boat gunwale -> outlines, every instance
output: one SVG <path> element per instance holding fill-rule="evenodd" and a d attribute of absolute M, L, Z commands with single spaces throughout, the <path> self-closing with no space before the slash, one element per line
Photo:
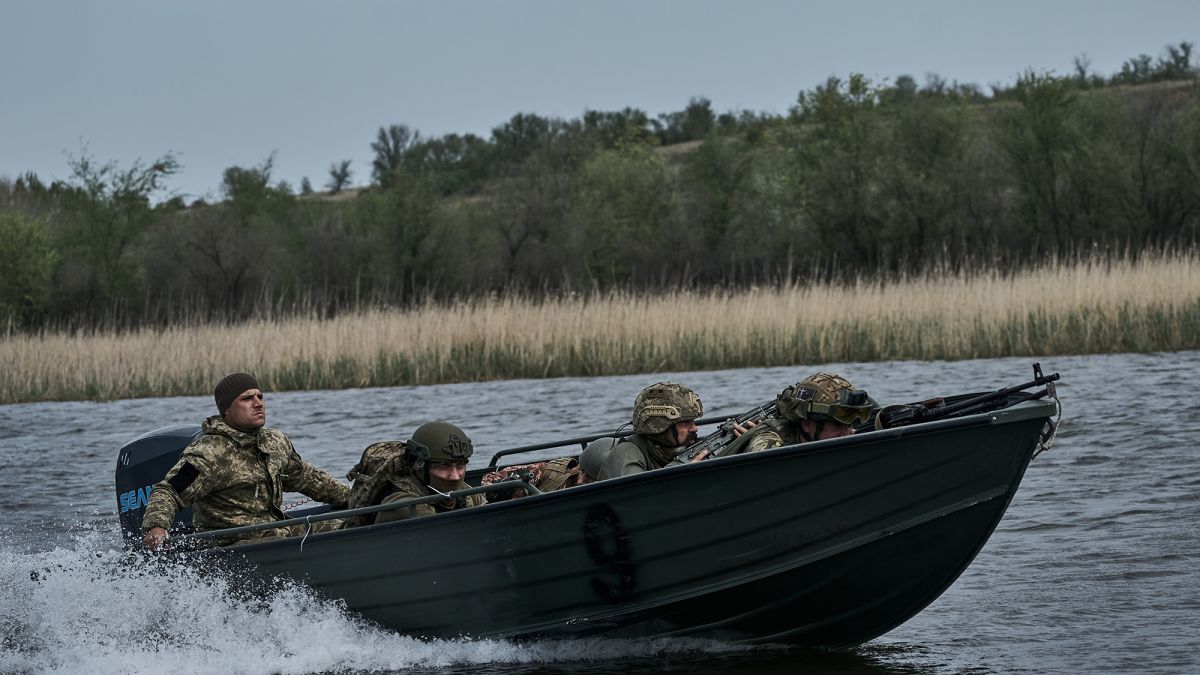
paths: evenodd
<path fill-rule="evenodd" d="M 849 447 L 874 445 L 905 437 L 935 434 L 954 429 L 1001 424 L 1039 417 L 1050 418 L 1055 407 L 1052 402 L 1037 399 L 1023 401 L 999 410 L 822 440 L 778 447 L 762 451 L 725 456 L 688 464 L 672 465 L 658 469 L 515 499 L 489 503 L 471 509 L 457 509 L 420 518 L 413 518 L 325 532 L 314 532 L 304 537 L 297 536 L 240 542 L 216 550 L 253 552 L 297 546 L 303 551 L 303 543 L 330 540 L 338 538 L 389 535 L 394 531 L 446 526 L 455 519 L 463 520 L 487 517 L 510 510 L 537 507 L 549 500 L 573 499 L 599 491 L 618 491 L 650 481 L 668 480 L 691 473 L 718 471 L 732 464 L 774 461 L 785 455 L 804 455 L 832 452 Z M 303 525 L 304 518 L 294 518 L 271 524 L 277 527 Z M 213 530 L 202 533 L 209 536 L 217 536 L 225 530 Z"/>

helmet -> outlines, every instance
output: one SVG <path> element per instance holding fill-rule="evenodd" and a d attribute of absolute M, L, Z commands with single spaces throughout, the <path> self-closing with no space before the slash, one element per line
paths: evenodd
<path fill-rule="evenodd" d="M 784 389 L 776 399 L 777 408 L 781 416 L 790 421 L 797 422 L 805 419 L 813 421 L 833 421 L 845 424 L 862 423 L 868 420 L 875 403 L 865 391 L 857 389 L 847 380 L 836 374 L 816 373 L 795 384 Z"/>
<path fill-rule="evenodd" d="M 598 479 L 600 472 L 608 456 L 619 440 L 613 437 L 603 437 L 590 442 L 583 450 L 578 457 L 579 465 L 583 472 L 593 479 Z"/>
<path fill-rule="evenodd" d="M 703 404 L 697 395 L 688 387 L 673 382 L 660 382 L 645 388 L 638 396 L 634 403 L 632 424 L 634 433 L 647 434 L 656 434 L 664 432 L 677 422 L 695 420 L 703 414 Z"/>
<path fill-rule="evenodd" d="M 469 437 L 456 425 L 441 420 L 420 425 L 407 444 L 407 451 L 416 462 L 450 462 L 467 461 L 473 453 L 473 446 Z"/>

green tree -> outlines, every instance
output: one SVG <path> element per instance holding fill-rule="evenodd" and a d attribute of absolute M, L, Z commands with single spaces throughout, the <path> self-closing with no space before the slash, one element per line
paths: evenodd
<path fill-rule="evenodd" d="M 421 142 L 410 147 L 404 158 L 403 165 L 410 174 L 421 174 L 442 195 L 477 193 L 486 179 L 492 152 L 491 146 L 483 139 L 472 134 L 462 135 L 450 134 L 442 137 Z"/>
<path fill-rule="evenodd" d="M 980 121 L 973 107 L 955 97 L 911 97 L 891 100 L 886 104 L 882 123 L 878 185 L 882 224 L 876 238 L 882 265 L 894 270 L 948 257 L 957 259 L 966 252 L 959 227 L 969 217 L 970 201 L 988 188 L 971 179 L 979 175 L 979 167 L 971 164 L 976 146 L 983 143 L 978 130 Z"/>
<path fill-rule="evenodd" d="M 252 167 L 232 166 L 225 169 L 222 175 L 222 192 L 226 201 L 226 205 L 243 227 L 254 226 L 256 220 L 261 225 L 280 221 L 293 202 L 290 188 L 284 183 L 272 186 L 272 176 L 275 154 L 271 153 L 261 164 Z"/>
<path fill-rule="evenodd" d="M 511 165 L 523 162 L 536 151 L 551 140 L 562 128 L 562 123 L 532 114 L 518 113 L 508 121 L 492 130 L 492 141 L 498 161 Z"/>
<path fill-rule="evenodd" d="M 492 181 L 482 195 L 491 226 L 500 244 L 500 254 L 505 270 L 505 284 L 543 286 L 547 278 L 562 278 L 569 256 L 562 256 L 559 248 L 566 240 L 567 211 L 571 200 L 573 173 L 587 154 L 572 142 L 579 137 L 564 136 L 539 148 L 501 180 Z"/>
<path fill-rule="evenodd" d="M 1108 179 L 1107 192 L 1119 200 L 1119 212 L 1110 218 L 1110 226 L 1124 224 L 1126 229 L 1118 231 L 1112 226 L 1104 237 L 1106 243 L 1117 245 L 1127 243 L 1194 244 L 1195 224 L 1200 218 L 1200 99 L 1195 96 L 1180 96 L 1168 89 L 1154 88 L 1131 97 L 1109 94 L 1099 97 L 1088 106 L 1088 114 L 1106 121 L 1103 139 L 1112 159 L 1104 168 Z"/>
<path fill-rule="evenodd" d="M 1001 119 L 1001 143 L 1022 198 L 1024 221 L 1030 229 L 1032 251 L 1067 252 L 1072 220 L 1075 216 L 1068 197 L 1071 156 L 1086 142 L 1077 125 L 1077 91 L 1066 81 L 1051 75 L 1027 71 L 1018 80 L 1011 94 L 1020 106 L 1005 111 Z"/>
<path fill-rule="evenodd" d="M 649 144 L 658 143 L 651 129 L 651 123 L 647 114 L 642 110 L 628 107 L 622 110 L 609 112 L 586 110 L 583 117 L 583 127 L 586 133 L 592 136 L 601 148 L 613 148 L 631 143 Z"/>
<path fill-rule="evenodd" d="M 343 160 L 330 165 L 329 176 L 326 186 L 332 194 L 337 194 L 350 185 L 350 181 L 352 176 L 351 164 L 351 160 Z"/>
<path fill-rule="evenodd" d="M 792 135 L 795 169 L 789 175 L 802 202 L 802 208 L 811 226 L 807 244 L 830 259 L 837 260 L 841 270 L 875 269 L 879 262 L 875 238 L 880 229 L 882 210 L 878 197 L 881 140 L 878 110 L 883 92 L 862 74 L 854 73 L 846 81 L 833 77 L 812 92 L 802 92 L 791 114 L 794 121 L 802 125 L 803 133 Z"/>
<path fill-rule="evenodd" d="M 51 290 L 52 276 L 59 259 L 46 223 L 42 220 L 29 218 L 17 213 L 0 211 L 0 322 L 12 322 L 19 326 L 32 326 L 44 318 Z"/>
<path fill-rule="evenodd" d="M 131 167 L 123 170 L 114 162 L 99 164 L 86 152 L 68 158 L 73 175 L 66 183 L 53 186 L 51 191 L 59 195 L 66 214 L 60 245 L 65 261 L 69 263 L 70 273 L 64 281 L 64 290 L 72 299 L 73 309 L 87 313 L 105 309 L 101 305 L 127 300 L 136 293 L 138 267 L 132 250 L 157 217 L 151 205 L 151 197 L 165 190 L 165 180 L 180 169 L 179 162 L 169 153 L 147 165 L 137 159 Z"/>
<path fill-rule="evenodd" d="M 390 186 L 394 175 L 404 161 L 407 154 L 412 148 L 420 143 L 420 135 L 418 131 L 410 129 L 406 124 L 394 124 L 387 127 L 380 127 L 375 141 L 370 146 L 374 154 L 374 158 L 372 162 L 372 179 L 375 184 L 382 187 Z"/>
<path fill-rule="evenodd" d="M 1165 80 L 1195 80 L 1200 74 L 1200 70 L 1193 62 L 1194 43 L 1185 41 L 1176 46 L 1172 45 L 1167 47 L 1167 54 L 1159 58 L 1159 78 Z"/>
<path fill-rule="evenodd" d="M 684 111 L 660 114 L 653 124 L 655 131 L 663 145 L 668 145 L 702 139 L 713 129 L 716 123 L 716 118 L 709 99 L 702 97 L 692 97 Z"/>
<path fill-rule="evenodd" d="M 1148 55 L 1142 54 L 1126 61 L 1122 66 L 1121 72 L 1112 78 L 1113 82 L 1119 84 L 1142 84 L 1151 82 L 1171 80 L 1194 80 L 1200 77 L 1200 67 L 1193 63 L 1194 43 L 1184 41 L 1176 45 L 1167 45 L 1165 54 L 1161 55 L 1156 61 Z"/>
<path fill-rule="evenodd" d="M 158 280 L 153 291 L 159 305 L 185 304 L 199 312 L 207 312 L 224 317 L 238 316 L 253 302 L 271 297 L 271 292 L 283 292 L 295 278 L 288 260 L 288 251 L 302 245 L 305 233 L 299 231 L 292 216 L 297 201 L 286 182 L 273 180 L 274 157 L 273 153 L 256 166 L 230 166 L 222 172 L 221 190 L 224 201 L 210 205 L 199 204 L 163 220 L 147 240 L 149 254 L 143 262 L 149 276 Z"/>
<path fill-rule="evenodd" d="M 641 143 L 630 143 L 614 149 L 602 150 L 583 164 L 576 177 L 575 192 L 571 201 L 569 221 L 576 224 L 578 239 L 570 244 L 570 249 L 579 251 L 578 263 L 585 268 L 590 279 L 609 285 L 643 281 L 645 276 L 656 278 L 673 268 L 673 264 L 663 265 L 664 260 L 674 260 L 677 253 L 673 240 L 676 213 L 665 164 L 660 155 Z"/>

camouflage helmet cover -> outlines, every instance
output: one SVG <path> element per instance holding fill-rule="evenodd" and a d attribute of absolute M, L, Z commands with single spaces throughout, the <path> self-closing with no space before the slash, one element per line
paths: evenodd
<path fill-rule="evenodd" d="M 421 425 L 414 433 L 411 440 L 407 443 L 408 451 L 416 460 L 425 460 L 434 462 L 455 461 L 467 461 L 473 453 L 473 445 L 471 439 L 456 425 L 443 421 L 436 421 Z"/>
<path fill-rule="evenodd" d="M 778 413 L 789 421 L 798 422 L 804 419 L 815 421 L 833 421 L 847 424 L 866 421 L 875 403 L 865 391 L 857 389 L 847 380 L 839 375 L 820 372 L 812 375 L 799 382 L 784 389 L 776 399 Z"/>
<path fill-rule="evenodd" d="M 671 382 L 661 382 L 648 386 L 640 392 L 634 404 L 632 424 L 635 433 L 646 434 L 658 434 L 670 429 L 676 422 L 695 420 L 703 415 L 703 404 L 694 391 L 683 385 Z"/>

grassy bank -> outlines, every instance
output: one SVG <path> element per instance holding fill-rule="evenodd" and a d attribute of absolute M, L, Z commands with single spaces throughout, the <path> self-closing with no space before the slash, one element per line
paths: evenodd
<path fill-rule="evenodd" d="M 1194 253 L 1148 256 L 1139 260 L 1095 260 L 1072 264 L 1054 264 L 1008 277 L 994 270 L 973 274 L 937 273 L 885 283 L 863 281 L 852 287 L 818 284 L 724 292 L 676 292 L 651 296 L 620 293 L 535 300 L 504 297 L 400 311 L 368 310 L 328 320 L 251 321 L 237 326 L 196 325 L 118 333 L 11 335 L 0 338 L 0 403 L 43 400 L 100 399 L 209 393 L 214 382 L 227 372 L 249 368 L 271 390 L 365 387 L 513 378 L 569 376 L 899 359 L 938 359 L 1200 349 L 1200 256 Z"/>

